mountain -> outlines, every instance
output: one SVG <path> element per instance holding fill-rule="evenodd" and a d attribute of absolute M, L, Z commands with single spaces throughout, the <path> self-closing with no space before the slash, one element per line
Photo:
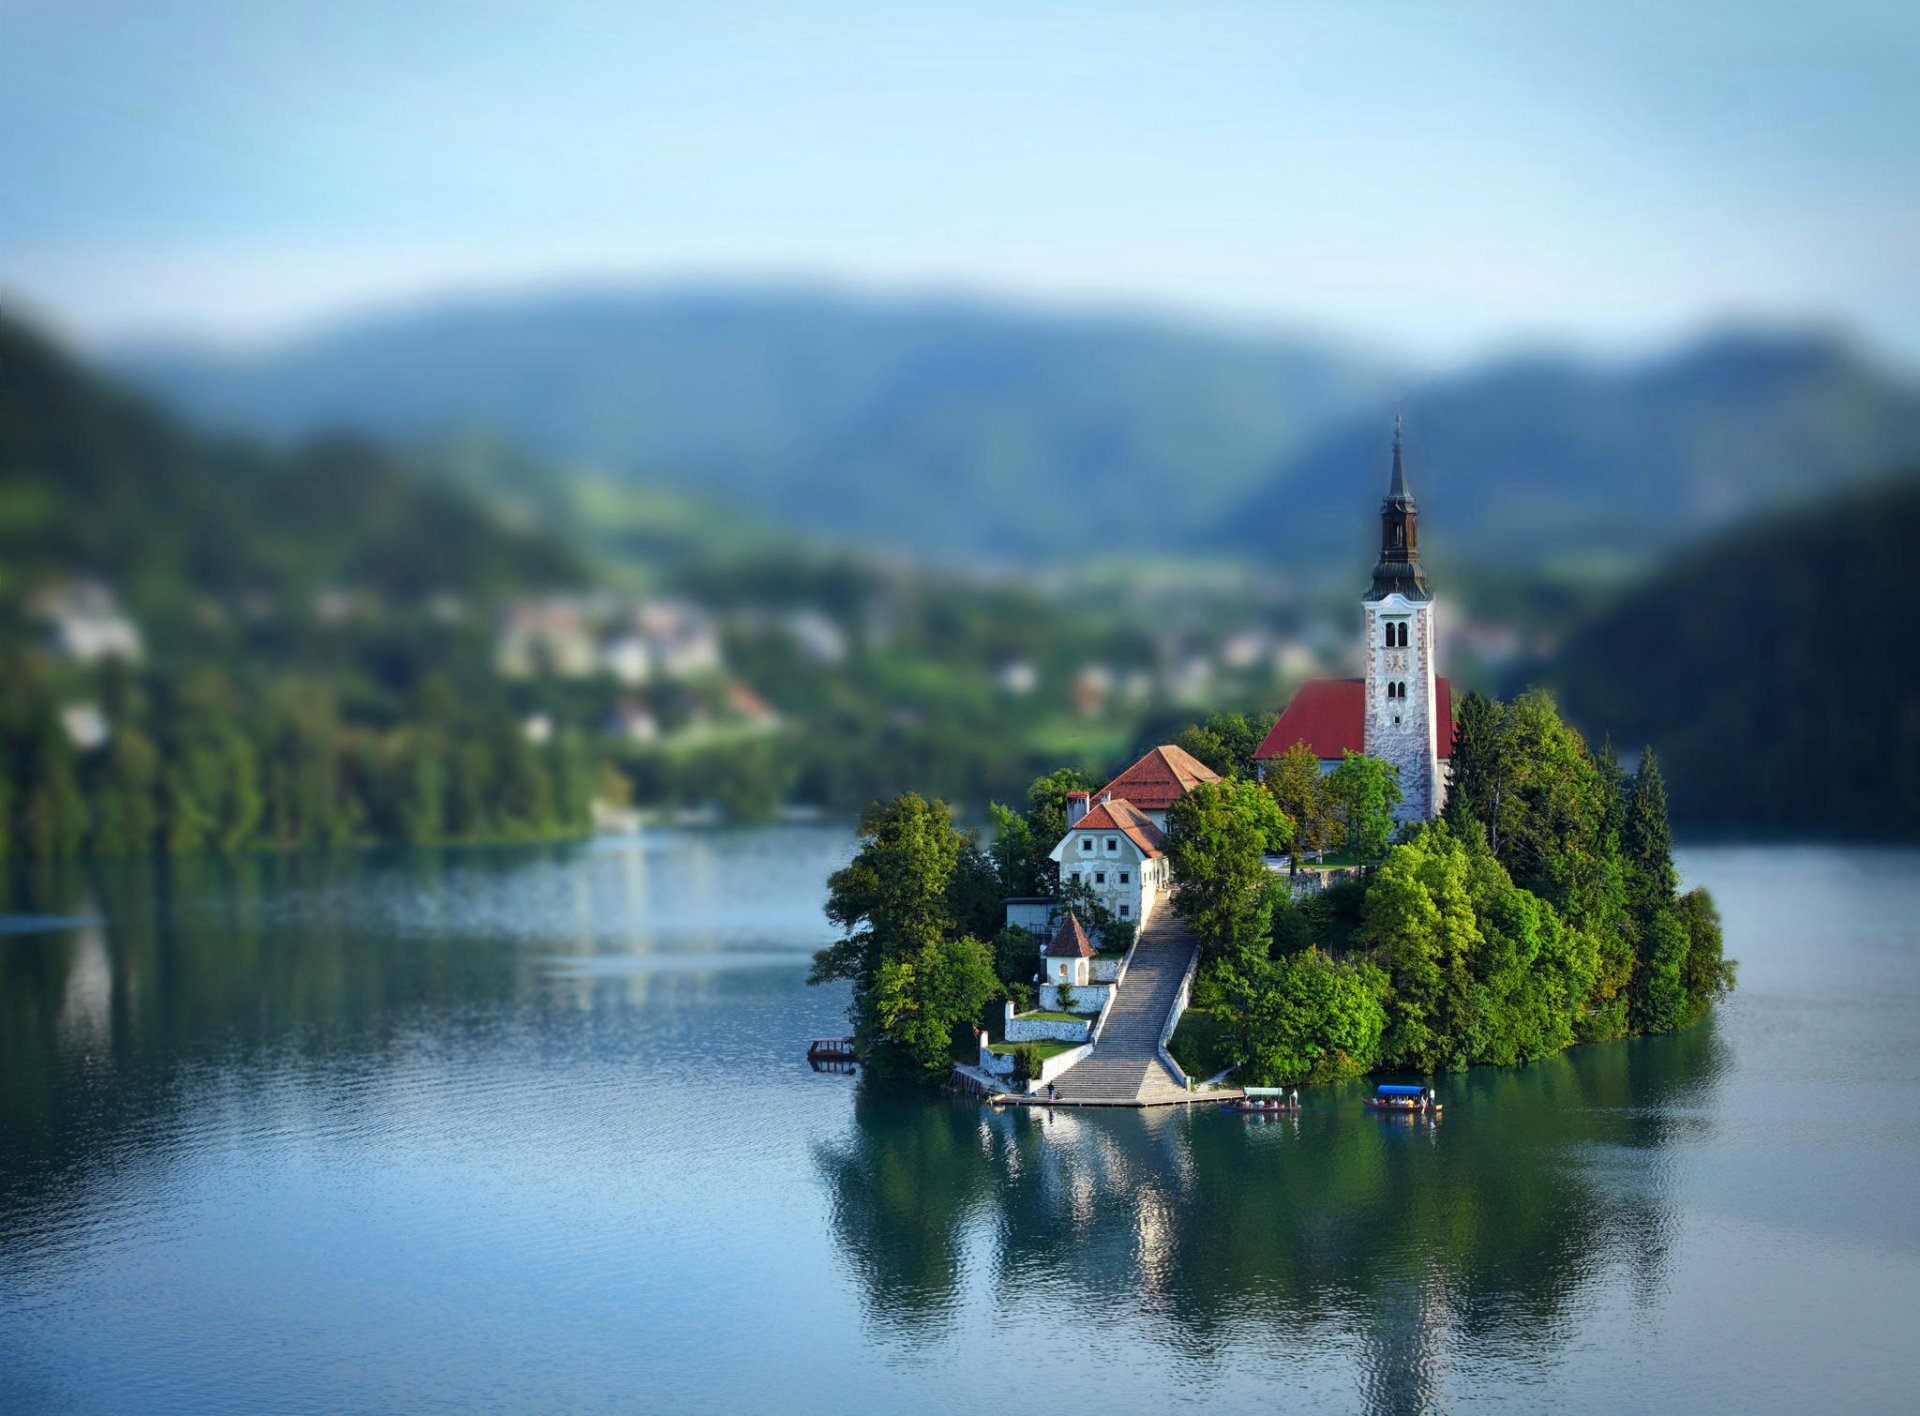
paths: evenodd
<path fill-rule="evenodd" d="M 501 525 L 478 499 L 356 438 L 322 438 L 279 451 L 199 434 L 138 396 L 81 366 L 33 330 L 0 316 L 0 588 L 13 593 L 43 578 L 94 577 L 114 583 L 141 611 L 182 614 L 201 595 L 223 599 L 266 594 L 306 598 L 329 587 L 349 587 L 404 601 L 439 591 L 473 594 L 582 582 L 587 572 L 574 550 L 546 533 Z"/>
<path fill-rule="evenodd" d="M 1510 360 L 1414 390 L 1404 400 L 1412 488 L 1426 512 L 1422 539 L 1456 561 L 1521 565 L 1568 557 L 1650 559 L 1697 536 L 1786 501 L 1818 498 L 1920 453 L 1920 386 L 1900 380 L 1837 336 L 1726 332 L 1661 360 L 1608 369 L 1547 356 Z M 1378 418 L 1364 416 L 1329 430 L 1280 466 L 1270 481 L 1220 525 L 1221 540 L 1247 548 L 1333 546 L 1364 559 L 1376 532 L 1355 507 L 1385 482 L 1388 434 Z"/>
<path fill-rule="evenodd" d="M 1694 548 L 1566 641 L 1549 676 L 1568 715 L 1595 736 L 1606 731 L 1623 751 L 1650 744 L 1659 752 L 1675 819 L 1743 828 L 1770 827 L 1913 835 L 1920 820 L 1920 677 L 1906 648 L 1902 603 L 1911 586 L 1913 548 L 1920 543 L 1920 470 L 1816 506 L 1773 515 Z"/>
<path fill-rule="evenodd" d="M 1388 404 L 1397 377 L 1376 363 L 1309 343 L 1200 331 L 1142 319 L 1041 313 L 954 302 L 892 302 L 782 290 L 587 292 L 499 303 L 460 304 L 355 323 L 248 358 L 153 346 L 123 354 L 120 370 L 192 416 L 273 435 L 337 425 L 407 441 L 481 427 L 543 457 L 711 493 L 772 522 L 851 541 L 940 556 L 1011 559 L 1195 546 L 1271 469 L 1331 418 Z"/>
<path fill-rule="evenodd" d="M 696 490 L 778 526 L 906 553 L 1006 561 L 1236 549 L 1261 558 L 1350 565 L 1370 554 L 1370 512 L 1385 472 L 1388 415 L 1408 378 L 1390 367 L 1308 342 L 1212 332 L 1143 320 L 763 289 L 589 292 L 389 314 L 246 357 L 155 347 L 125 353 L 120 369 L 198 417 L 276 435 L 339 425 L 410 443 L 479 429 L 545 458 L 652 485 Z M 1416 387 L 1403 396 L 1416 492 L 1426 499 L 1428 541 L 1444 557 L 1521 566 L 1572 552 L 1642 559 L 1788 497 L 1818 495 L 1920 451 L 1920 390 L 1835 336 L 1731 331 L 1659 359 L 1610 368 L 1550 355 L 1510 358 Z"/>

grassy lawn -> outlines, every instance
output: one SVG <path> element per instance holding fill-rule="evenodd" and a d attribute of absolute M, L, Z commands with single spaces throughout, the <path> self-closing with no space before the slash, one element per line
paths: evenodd
<path fill-rule="evenodd" d="M 1302 860 L 1302 869 L 1314 866 L 1330 869 L 1374 864 L 1378 862 L 1360 857 L 1350 850 L 1343 850 L 1327 853 L 1318 863 Z"/>
<path fill-rule="evenodd" d="M 1169 1052 L 1188 1075 L 1197 1081 L 1212 1077 L 1231 1065 L 1233 1059 L 1228 1052 L 1228 1025 L 1224 1015 L 1208 1009 L 1190 1008 L 1184 1012 L 1168 1045 Z"/>
<path fill-rule="evenodd" d="M 1059 1041 L 1038 1041 L 1030 1043 L 1007 1043 L 990 1045 L 988 1051 L 1001 1055 L 1012 1055 L 1016 1047 L 1033 1047 L 1038 1057 L 1043 1061 L 1083 1045 L 1083 1043 Z"/>
<path fill-rule="evenodd" d="M 1092 1015 L 1085 1015 L 1056 1010 L 1037 1010 L 1016 1015 L 1016 1020 L 1090 1022 Z"/>

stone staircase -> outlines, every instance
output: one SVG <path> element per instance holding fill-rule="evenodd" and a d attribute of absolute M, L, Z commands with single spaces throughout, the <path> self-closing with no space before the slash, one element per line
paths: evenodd
<path fill-rule="evenodd" d="M 1175 914 L 1165 891 L 1160 893 L 1150 920 L 1138 937 L 1125 979 L 1117 991 L 1100 1038 L 1090 1055 L 1060 1076 L 1056 1084 L 1062 1101 L 1127 1105 L 1150 1105 L 1189 1100 L 1189 1096 L 1158 1056 L 1158 1040 L 1197 942 Z"/>

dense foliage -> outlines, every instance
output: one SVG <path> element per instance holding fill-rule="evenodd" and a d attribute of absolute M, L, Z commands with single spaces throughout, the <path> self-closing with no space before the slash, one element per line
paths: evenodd
<path fill-rule="evenodd" d="M 949 1067 L 956 1030 L 978 1018 L 986 1002 L 1002 993 L 993 947 L 965 929 L 980 924 L 970 863 L 981 859 L 976 841 L 956 830 L 945 804 L 910 794 L 870 807 L 860 820 L 860 848 L 851 862 L 830 877 L 827 915 L 843 931 L 840 940 L 815 955 L 809 984 L 844 981 L 852 985 L 850 1013 L 861 1058 L 882 1075 L 936 1077 Z"/>
<path fill-rule="evenodd" d="M 1702 546 L 1627 595 L 1563 644 L 1552 673 L 1571 717 L 1627 741 L 1651 741 L 1673 772 L 1675 819 L 1743 828 L 1821 829 L 1874 835 L 1912 834 L 1920 820 L 1920 676 L 1894 638 L 1896 620 L 1878 610 L 1905 590 L 1913 547 L 1920 542 L 1920 477 L 1911 471 L 1885 485 L 1755 524 Z"/>
<path fill-rule="evenodd" d="M 1208 1029 L 1225 1032 L 1233 1059 L 1248 1082 L 1285 1083 L 1390 1068 L 1420 1071 L 1535 1060 L 1580 1041 L 1682 1028 L 1698 1020 L 1734 983 L 1712 902 L 1701 889 L 1679 895 L 1659 764 L 1649 751 L 1631 780 L 1563 723 L 1546 694 L 1533 692 L 1508 705 L 1470 694 L 1459 712 L 1454 784 L 1444 819 L 1423 825 L 1392 847 L 1364 883 L 1297 903 L 1260 860 L 1272 841 L 1273 795 L 1196 790 L 1169 814 L 1177 907 L 1201 937 L 1204 965 L 1194 996 Z"/>

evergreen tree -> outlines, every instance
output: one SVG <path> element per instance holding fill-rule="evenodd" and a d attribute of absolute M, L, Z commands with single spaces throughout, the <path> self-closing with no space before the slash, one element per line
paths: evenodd
<path fill-rule="evenodd" d="M 1628 795 L 1619 839 L 1626 873 L 1628 905 L 1636 921 L 1649 926 L 1655 915 L 1670 905 L 1678 892 L 1678 876 L 1672 860 L 1672 835 L 1668 819 L 1666 792 L 1656 756 L 1651 748 L 1646 748 Z"/>

